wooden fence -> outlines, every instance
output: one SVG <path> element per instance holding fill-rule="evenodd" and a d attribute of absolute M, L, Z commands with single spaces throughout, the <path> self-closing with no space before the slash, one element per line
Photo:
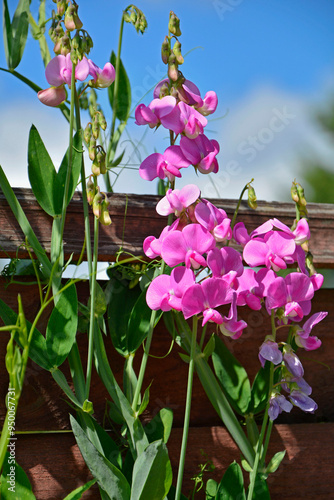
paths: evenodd
<path fill-rule="evenodd" d="M 316 334 L 324 343 L 317 352 L 300 352 L 308 382 L 313 388 L 312 396 L 320 407 L 314 415 L 305 414 L 296 408 L 289 414 L 281 414 L 275 426 L 268 456 L 287 448 L 286 456 L 278 471 L 269 478 L 271 499 L 334 499 L 333 451 L 334 443 L 334 381 L 333 376 L 334 356 L 333 315 L 334 289 L 320 289 L 313 300 L 312 312 L 329 311 L 327 318 L 318 325 Z M 49 374 L 31 362 L 28 367 L 16 423 L 17 436 L 16 453 L 18 462 L 28 474 L 38 500 L 60 499 L 91 478 L 69 428 L 69 407 L 60 389 Z M 143 238 L 151 234 L 158 236 L 166 221 L 154 211 L 158 197 L 114 194 L 110 196 L 111 226 L 101 228 L 99 244 L 99 260 L 107 262 L 112 261 L 120 247 L 136 255 L 141 255 Z M 239 456 L 236 446 L 226 431 L 202 389 L 199 380 L 195 377 L 191 424 L 185 473 L 184 493 L 194 486 L 191 477 L 198 472 L 198 465 L 210 459 L 216 468 L 208 477 L 219 480 L 227 466 Z M 186 388 L 187 366 L 179 357 L 178 348 L 174 347 L 171 353 L 163 362 L 153 357 L 149 360 L 145 383 L 145 388 L 153 381 L 150 392 L 150 403 L 142 418 L 148 422 L 155 413 L 165 406 L 174 410 L 174 426 L 168 445 L 174 471 L 179 455 Z M 316 268 L 334 268 L 334 206 L 308 204 L 311 235 L 311 248 Z M 270 320 L 260 312 L 240 307 L 240 317 L 250 325 L 238 341 L 227 340 L 228 347 L 245 367 L 251 379 L 259 368 L 257 353 L 261 341 L 270 329 Z M 18 248 L 24 241 L 23 235 L 0 191 L 0 257 L 27 257 L 26 252 Z M 49 252 L 52 220 L 40 208 L 29 189 L 15 189 L 16 194 L 29 221 L 44 248 Z M 260 203 L 255 213 L 243 203 L 239 212 L 248 229 L 253 229 L 269 218 L 276 217 L 290 226 L 294 218 L 294 205 L 290 203 Z M 80 254 L 84 237 L 84 229 L 80 195 L 76 194 L 68 209 L 64 239 L 66 256 L 72 255 L 75 260 Z M 5 278 L 0 278 L 0 296 L 10 307 L 17 308 L 17 292 L 21 294 L 27 318 L 32 319 L 39 308 L 39 295 L 35 285 L 8 283 Z M 4 362 L 8 334 L 1 333 L 0 338 L 0 418 L 2 422 L 5 414 L 4 402 L 8 381 Z M 92 383 L 95 417 L 102 422 L 108 396 L 95 373 Z M 151 353 L 159 357 L 169 351 L 171 337 L 160 323 L 154 335 Z M 121 384 L 123 359 L 113 350 L 107 340 L 106 347 L 114 374 Z M 232 215 L 236 202 L 231 200 L 211 200 L 217 206 L 225 209 L 228 215 Z M 86 301 L 89 293 L 87 282 L 78 283 L 79 300 Z M 78 333 L 78 344 L 84 358 L 86 351 L 86 335 Z M 82 497 L 86 499 L 99 498 L 97 491 L 93 489 Z M 138 354 L 133 365 L 138 370 L 140 359 Z"/>

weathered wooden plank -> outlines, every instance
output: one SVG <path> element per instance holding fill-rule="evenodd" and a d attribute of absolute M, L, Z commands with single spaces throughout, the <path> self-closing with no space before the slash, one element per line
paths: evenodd
<path fill-rule="evenodd" d="M 48 430 L 69 429 L 68 413 L 69 409 L 62 392 L 53 379 L 50 374 L 31 362 L 28 366 L 23 393 L 20 401 L 16 427 L 20 430 Z M 315 329 L 314 334 L 321 338 L 323 344 L 319 350 L 307 353 L 300 349 L 298 353 L 302 359 L 305 369 L 305 378 L 313 388 L 313 396 L 320 407 L 314 415 L 306 414 L 296 408 L 289 414 L 282 414 L 279 421 L 288 423 L 301 422 L 334 421 L 334 389 L 333 378 L 334 356 L 334 316 L 330 313 Z M 181 426 L 183 421 L 188 366 L 179 357 L 180 348 L 175 344 L 170 354 L 163 360 L 150 357 L 144 384 L 145 389 L 153 381 L 150 390 L 150 403 L 143 417 L 146 422 L 163 407 L 171 407 L 174 412 L 175 426 Z M 260 366 L 257 355 L 259 347 L 266 335 L 270 333 L 270 321 L 266 314 L 241 307 L 239 314 L 249 325 L 240 339 L 236 341 L 225 337 L 225 342 L 228 347 L 246 368 L 252 381 Z M 195 378 L 191 421 L 194 426 L 220 425 L 220 420 L 209 402 L 199 380 Z M 32 320 L 37 312 L 39 297 L 35 286 L 11 285 L 6 289 L 0 279 L 0 298 L 16 309 L 16 295 L 19 290 L 28 319 Z M 108 396 L 105 389 L 94 371 L 92 382 L 92 390 L 95 415 L 98 420 L 102 421 Z M 170 349 L 171 338 L 161 321 L 154 334 L 151 350 L 151 354 L 158 357 L 164 356 Z M 334 300 L 334 290 L 319 290 L 315 295 L 312 312 L 325 310 L 330 311 Z M 112 369 L 119 383 L 122 384 L 123 368 L 124 359 L 112 348 L 110 339 L 106 339 L 106 347 Z M 8 334 L 2 333 L 0 337 L 0 380 L 7 380 L 4 361 Z M 86 366 L 87 346 L 85 334 L 78 334 L 77 338 L 83 363 Z M 8 384 L 4 383 L 0 385 L 0 421 L 4 418 L 4 399 Z M 79 283 L 78 291 L 81 301 L 87 301 L 88 286 L 84 283 Z M 139 372 L 141 349 L 134 359 L 135 371 Z M 45 331 L 46 317 L 38 324 L 41 331 Z M 208 326 L 207 337 L 214 331 L 214 324 Z M 67 364 L 63 363 L 64 370 L 70 380 Z M 287 335 L 280 331 L 280 341 Z"/>
<path fill-rule="evenodd" d="M 286 449 L 287 453 L 278 471 L 269 477 L 269 485 L 272 500 L 303 500 L 326 500 L 333 497 L 334 485 L 334 476 L 331 469 L 331 458 L 333 450 L 334 430 L 334 423 L 322 423 L 324 424 L 275 425 L 268 453 L 269 459 L 274 453 Z M 16 450 L 17 461 L 27 473 L 33 486 L 33 490 L 38 500 L 50 500 L 63 498 L 71 491 L 91 478 L 72 434 L 48 434 L 46 435 L 18 435 Z M 190 427 L 183 488 L 183 492 L 187 495 L 194 485 L 191 479 L 199 470 L 198 466 L 209 460 L 213 462 L 215 469 L 212 473 L 208 473 L 204 476 L 205 482 L 211 477 L 219 481 L 229 464 L 235 459 L 239 462 L 239 454 L 237 448 L 225 429 L 221 427 Z M 172 433 L 168 443 L 168 447 L 173 469 L 174 485 L 176 480 L 177 468 L 182 432 L 182 428 L 175 428 Z M 86 500 L 99 498 L 96 486 L 82 497 Z M 195 496 L 200 500 L 204 498 L 203 490 Z M 202 456 L 201 449 L 206 455 Z"/>
<path fill-rule="evenodd" d="M 112 225 L 105 227 L 101 226 L 99 242 L 99 257 L 101 261 L 112 261 L 121 245 L 124 251 L 138 255 L 142 254 L 142 243 L 146 236 L 151 235 L 158 236 L 166 223 L 166 219 L 156 214 L 155 207 L 159 197 L 147 195 L 141 195 L 109 194 Z M 310 204 L 308 205 L 310 226 L 312 237 L 310 248 L 314 255 L 315 265 L 322 267 L 334 267 L 334 205 L 326 204 Z M 295 216 L 294 203 L 263 202 L 259 201 L 257 211 L 250 210 L 245 202 L 241 203 L 239 220 L 243 220 L 248 228 L 252 230 L 270 218 L 278 218 L 288 225 L 292 225 Z M 15 192 L 28 219 L 46 251 L 50 253 L 52 219 L 41 210 L 30 189 L 15 188 Z M 65 253 L 67 258 L 73 253 L 74 260 L 79 257 L 84 239 L 84 225 L 81 200 L 81 195 L 76 193 L 68 208 L 64 238 Z M 0 257 L 14 257 L 18 247 L 25 241 L 22 233 L 2 193 L 0 191 Z M 214 199 L 210 200 L 219 207 L 224 208 L 229 216 L 233 214 L 236 204 L 236 200 Z M 20 250 L 19 257 L 27 257 L 25 250 Z"/>

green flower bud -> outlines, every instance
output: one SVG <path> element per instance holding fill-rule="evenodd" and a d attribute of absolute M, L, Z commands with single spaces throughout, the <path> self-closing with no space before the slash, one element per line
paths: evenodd
<path fill-rule="evenodd" d="M 102 208 L 101 204 L 103 200 L 103 197 L 101 193 L 100 194 L 100 189 L 101 188 L 97 187 L 97 191 L 94 197 L 92 204 L 92 210 L 95 216 L 98 218 L 101 216 Z"/>
<path fill-rule="evenodd" d="M 293 182 L 291 188 L 291 194 L 292 200 L 296 203 L 300 202 L 299 201 L 299 199 L 297 187 L 295 182 Z"/>
<path fill-rule="evenodd" d="M 90 121 L 86 126 L 84 132 L 84 141 L 87 143 L 85 144 L 89 144 L 92 134 L 91 125 Z"/>
<path fill-rule="evenodd" d="M 68 32 L 67 32 L 61 37 L 60 42 L 60 51 L 61 55 L 66 55 L 71 52 L 71 41 L 68 35 Z"/>
<path fill-rule="evenodd" d="M 255 191 L 253 187 L 249 185 L 248 190 L 248 204 L 250 208 L 255 209 L 257 208 L 257 199 Z"/>
<path fill-rule="evenodd" d="M 92 133 L 94 138 L 97 139 L 98 139 L 100 131 L 98 116 L 99 115 L 95 114 L 94 119 L 92 123 Z"/>
<path fill-rule="evenodd" d="M 180 23 L 180 21 L 173 11 L 170 11 L 170 16 L 169 21 L 168 28 L 171 33 L 176 36 L 181 36 Z"/>
<path fill-rule="evenodd" d="M 57 15 L 62 18 L 66 10 L 67 6 L 67 1 L 65 0 L 58 0 L 57 3 Z"/>
<path fill-rule="evenodd" d="M 161 86 L 159 95 L 160 99 L 166 96 L 170 95 L 170 91 L 169 87 L 167 83 L 165 83 Z"/>
<path fill-rule="evenodd" d="M 168 76 L 171 81 L 175 82 L 178 80 L 179 76 L 178 66 L 176 61 L 176 57 L 174 53 L 171 53 L 168 60 Z"/>
<path fill-rule="evenodd" d="M 89 149 L 88 147 L 89 154 L 89 158 L 93 161 L 94 161 L 96 153 L 96 140 L 92 135 L 89 142 Z"/>
<path fill-rule="evenodd" d="M 77 51 L 74 49 L 72 49 L 70 53 L 70 55 L 72 63 L 76 65 L 78 63 L 78 59 L 79 60 Z"/>
<path fill-rule="evenodd" d="M 175 53 L 177 63 L 180 65 L 183 64 L 184 60 L 184 59 L 181 53 L 181 43 L 177 40 L 174 45 L 173 50 L 174 55 Z"/>
<path fill-rule="evenodd" d="M 163 63 L 166 64 L 168 63 L 169 55 L 170 57 L 170 47 L 168 37 L 166 36 L 162 44 L 161 51 L 161 55 Z"/>
<path fill-rule="evenodd" d="M 81 38 L 78 32 L 78 30 L 75 35 L 72 39 L 72 48 L 75 49 L 79 49 L 81 44 Z"/>
<path fill-rule="evenodd" d="M 110 203 L 105 193 L 103 193 L 104 195 L 104 199 L 101 204 L 101 214 L 99 218 L 99 222 L 100 221 L 102 225 L 109 225 L 112 223 L 109 212 L 108 208 L 109 208 Z"/>
<path fill-rule="evenodd" d="M 74 4 L 69 4 L 66 11 L 65 16 L 64 22 L 65 26 L 68 31 L 75 31 L 73 30 L 78 29 L 82 28 L 83 24 L 78 16 L 78 5 Z"/>
<path fill-rule="evenodd" d="M 107 127 L 107 123 L 105 118 L 102 112 L 99 112 L 98 116 L 99 122 L 99 126 L 100 124 L 101 129 L 105 131 Z"/>
<path fill-rule="evenodd" d="M 86 190 L 87 196 L 87 200 L 89 204 L 92 204 L 94 197 L 96 193 L 95 185 L 92 179 L 92 176 L 89 176 L 86 187 L 87 191 Z"/>

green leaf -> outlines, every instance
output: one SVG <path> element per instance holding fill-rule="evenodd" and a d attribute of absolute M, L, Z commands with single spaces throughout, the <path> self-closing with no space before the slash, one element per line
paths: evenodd
<path fill-rule="evenodd" d="M 9 68 L 14 69 L 18 66 L 22 58 L 27 38 L 29 25 L 28 14 L 29 16 L 29 0 L 20 0 L 17 7 L 13 17 L 13 20 L 11 25 L 12 43 L 11 47 L 10 64 Z"/>
<path fill-rule="evenodd" d="M 68 495 L 63 499 L 65 500 L 79 500 L 82 498 L 82 494 L 86 491 L 90 489 L 96 482 L 97 481 L 96 479 L 92 479 L 92 480 L 88 482 L 82 486 L 79 487 L 74 490 Z"/>
<path fill-rule="evenodd" d="M 256 375 L 252 386 L 251 393 L 251 399 L 249 403 L 249 407 L 246 413 L 251 413 L 256 414 L 261 412 L 265 409 L 268 398 L 269 387 L 270 369 L 270 362 L 266 362 L 264 368 L 261 367 L 259 371 Z"/>
<path fill-rule="evenodd" d="M 224 390 L 226 396 L 232 406 L 239 414 L 243 415 L 246 413 L 249 403 L 251 397 L 250 384 L 247 373 L 243 367 L 231 353 L 221 339 L 217 336 L 215 336 L 215 350 L 212 356 L 214 369 L 218 379 Z"/>
<path fill-rule="evenodd" d="M 137 415 L 140 416 L 145 410 L 146 409 L 149 402 L 149 398 L 150 392 L 149 390 L 152 383 L 151 381 L 151 384 L 146 389 L 144 393 L 142 401 L 138 410 Z"/>
<path fill-rule="evenodd" d="M 259 474 L 256 476 L 255 483 L 254 491 L 253 493 L 252 500 L 270 500 L 270 495 L 267 483 L 265 479 Z"/>
<path fill-rule="evenodd" d="M 129 290 L 128 286 L 124 286 L 119 280 L 113 278 L 108 286 L 110 294 L 108 309 L 108 322 L 110 335 L 114 348 L 123 356 L 128 356 L 129 352 L 128 345 L 128 324 L 131 311 L 139 296 L 141 288 L 137 287 Z"/>
<path fill-rule="evenodd" d="M 40 0 L 38 23 L 35 21 L 31 13 L 29 13 L 29 19 L 30 27 L 33 38 L 39 42 L 40 50 L 42 59 L 45 67 L 46 67 L 48 63 L 51 59 L 51 57 L 46 38 L 44 34 L 45 30 L 45 23 L 46 19 L 45 10 L 46 0 Z"/>
<path fill-rule="evenodd" d="M 72 165 L 67 202 L 67 206 L 72 198 L 75 190 L 77 186 L 81 169 L 83 155 L 82 148 L 82 135 L 81 131 L 77 131 L 73 138 Z M 67 149 L 57 174 L 56 177 L 56 182 L 53 188 L 54 192 L 53 191 L 56 209 L 59 215 L 62 211 L 62 207 L 65 189 L 65 184 L 69 160 L 68 158 L 69 154 L 69 149 Z"/>
<path fill-rule="evenodd" d="M 228 468 L 225 473 L 219 485 L 218 491 L 216 497 L 217 500 L 246 500 L 243 477 L 241 468 L 237 462 L 233 462 Z"/>
<path fill-rule="evenodd" d="M 12 31 L 10 17 L 7 0 L 3 0 L 3 31 L 4 47 L 6 60 L 8 68 L 12 67 L 11 66 L 12 39 Z"/>
<path fill-rule="evenodd" d="M 283 451 L 279 452 L 278 452 L 273 456 L 268 465 L 266 469 L 265 474 L 269 475 L 270 474 L 275 472 L 278 468 L 285 456 L 286 452 L 286 450 Z"/>
<path fill-rule="evenodd" d="M 31 186 L 37 201 L 45 212 L 52 216 L 60 215 L 61 211 L 55 202 L 54 195 L 56 187 L 57 174 L 54 165 L 40 136 L 35 126 L 32 125 L 29 136 L 28 151 L 28 173 Z"/>
<path fill-rule="evenodd" d="M 77 296 L 75 285 L 71 285 L 60 293 L 59 298 L 52 312 L 48 322 L 46 333 L 46 345 L 48 358 L 54 368 L 60 366 L 66 359 L 73 345 L 76 336 L 78 319 L 77 315 L 78 311 Z"/>
<path fill-rule="evenodd" d="M 58 368 L 51 370 L 51 374 L 54 379 L 59 386 L 74 405 L 82 409 L 82 405 L 78 399 L 77 399 L 69 385 L 63 372 Z"/>
<path fill-rule="evenodd" d="M 116 104 L 114 101 L 114 92 L 115 82 L 108 87 L 108 92 L 109 100 L 111 107 L 116 113 L 116 117 L 122 122 L 126 122 L 129 116 L 131 108 L 131 89 L 130 82 L 123 64 L 120 59 L 118 69 L 119 73 L 118 90 L 116 98 Z M 110 57 L 111 64 L 116 68 L 116 56 L 113 50 Z"/>
<path fill-rule="evenodd" d="M 107 309 L 107 307 L 105 295 L 103 290 L 97 281 L 96 286 L 95 306 L 94 310 L 95 314 L 96 317 L 100 317 L 104 315 Z M 88 306 L 89 311 L 90 309 L 90 305 L 91 301 L 89 297 Z"/>
<path fill-rule="evenodd" d="M 175 486 L 172 485 L 168 493 L 167 498 L 169 500 L 175 500 L 176 489 Z M 181 500 L 188 500 L 188 497 L 184 496 L 181 492 L 180 499 Z"/>
<path fill-rule="evenodd" d="M 206 484 L 206 499 L 204 500 L 215 500 L 218 489 L 218 484 L 215 480 L 211 479 L 209 479 Z"/>
<path fill-rule="evenodd" d="M 214 351 L 215 347 L 215 339 L 214 335 L 212 335 L 206 345 L 203 351 L 204 356 L 206 360 L 208 360 Z"/>
<path fill-rule="evenodd" d="M 16 463 L 14 458 L 7 452 L 4 461 L 3 470 L 1 478 L 1 500 L 36 500 L 36 498 L 32 491 L 32 488 L 28 478 L 23 469 Z M 12 476 L 13 480 L 10 480 Z"/>
<path fill-rule="evenodd" d="M 146 302 L 146 289 L 140 295 L 137 300 L 131 312 L 128 325 L 127 340 L 128 347 L 128 351 L 133 353 L 137 350 L 148 335 L 152 313 L 152 310 L 148 306 Z M 162 311 L 158 311 L 156 314 L 155 325 L 157 324 L 160 319 L 162 315 Z"/>
<path fill-rule="evenodd" d="M 173 411 L 168 408 L 162 408 L 144 428 L 144 430 L 148 438 L 149 442 L 156 441 L 160 439 L 167 444 L 171 432 L 173 421 Z"/>
<path fill-rule="evenodd" d="M 108 494 L 112 500 L 128 500 L 130 497 L 130 485 L 120 470 L 116 467 L 98 451 L 89 439 L 79 424 L 71 414 L 70 418 L 72 429 L 78 445 L 84 459 L 91 472 L 104 492 Z"/>
<path fill-rule="evenodd" d="M 29 356 L 33 361 L 46 370 L 50 370 L 52 366 L 49 361 L 47 355 L 46 342 L 44 336 L 35 328 L 30 345 L 29 352 Z M 17 313 L 12 310 L 7 304 L 0 299 L 0 316 L 3 321 L 5 325 L 11 325 L 16 324 L 17 318 Z M 21 348 L 25 347 L 20 343 L 18 332 L 15 335 L 15 339 L 19 344 Z M 32 325 L 30 322 L 26 320 L 27 327 L 28 331 L 28 336 Z"/>
<path fill-rule="evenodd" d="M 172 481 L 172 470 L 166 445 L 160 440 L 149 444 L 143 453 L 139 456 L 135 462 L 133 470 L 133 476 L 131 492 L 131 500 L 151 500 L 164 499 L 170 488 Z"/>

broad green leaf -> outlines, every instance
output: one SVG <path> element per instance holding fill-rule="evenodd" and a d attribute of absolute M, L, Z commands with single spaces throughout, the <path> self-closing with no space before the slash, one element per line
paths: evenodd
<path fill-rule="evenodd" d="M 114 111 L 116 107 L 116 117 L 122 122 L 126 122 L 129 116 L 131 108 L 131 89 L 130 82 L 123 64 L 121 60 L 120 60 L 118 69 L 119 73 L 118 90 L 116 98 L 116 104 L 114 101 L 114 94 L 115 82 L 108 87 L 108 92 L 109 100 L 111 107 Z M 116 71 L 116 56 L 113 50 L 110 57 L 110 63 L 114 66 Z"/>
<path fill-rule="evenodd" d="M 218 489 L 218 484 L 215 480 L 211 479 L 209 479 L 206 484 L 206 496 L 205 500 L 215 500 Z"/>
<path fill-rule="evenodd" d="M 150 325 L 151 317 L 154 313 L 148 306 L 146 302 L 146 289 L 140 295 L 137 300 L 131 312 L 128 325 L 128 334 L 127 332 L 128 340 L 127 338 L 128 351 L 133 353 L 137 350 L 148 335 Z M 162 311 L 156 312 L 155 325 L 157 324 L 160 319 L 162 315 Z"/>
<path fill-rule="evenodd" d="M 112 500 L 128 500 L 130 497 L 130 485 L 120 470 L 116 467 L 98 451 L 89 439 L 79 424 L 71 414 L 70 418 L 72 429 L 78 445 L 84 459 L 88 467 L 102 489 L 109 495 Z"/>
<path fill-rule="evenodd" d="M 232 406 L 239 414 L 244 415 L 249 405 L 249 402 L 251 397 L 250 384 L 247 373 L 243 367 L 228 349 L 222 340 L 217 336 L 215 336 L 215 350 L 212 355 L 214 369 L 218 379 L 224 390 L 226 396 Z"/>
<path fill-rule="evenodd" d="M 36 500 L 36 498 L 32 491 L 32 488 L 28 478 L 23 469 L 16 463 L 14 458 L 7 451 L 5 457 L 1 479 L 1 500 Z"/>
<path fill-rule="evenodd" d="M 29 136 L 28 151 L 28 168 L 29 180 L 36 199 L 44 211 L 53 217 L 61 213 L 61 209 L 56 205 L 54 197 L 57 175 L 55 168 L 47 150 L 35 126 L 32 125 Z"/>
<path fill-rule="evenodd" d="M 76 336 L 78 319 L 77 318 L 78 307 L 77 302 L 77 295 L 75 286 L 71 285 L 60 293 L 59 299 L 55 305 L 48 322 L 46 333 L 46 341 L 47 353 L 49 360 L 53 367 L 59 367 L 66 359 L 73 345 Z"/>
<path fill-rule="evenodd" d="M 139 456 L 135 462 L 133 470 L 133 476 L 131 492 L 131 500 L 151 500 L 164 499 L 170 488 L 172 481 L 172 470 L 166 445 L 161 440 L 150 443 L 143 453 Z"/>
<path fill-rule="evenodd" d="M 156 441 L 160 439 L 167 444 L 171 432 L 173 421 L 173 411 L 168 408 L 162 408 L 144 428 L 144 430 L 148 438 L 149 442 Z"/>
<path fill-rule="evenodd" d="M 254 491 L 253 493 L 252 500 L 270 500 L 270 495 L 267 483 L 265 479 L 259 474 L 256 476 L 255 483 Z"/>
<path fill-rule="evenodd" d="M 144 412 L 147 407 L 149 400 L 150 390 L 149 392 L 150 386 L 151 384 L 147 387 L 144 393 L 143 398 L 137 413 L 139 417 L 143 412 Z"/>
<path fill-rule="evenodd" d="M 82 486 L 79 487 L 74 490 L 68 495 L 63 499 L 65 500 L 79 500 L 81 499 L 84 492 L 88 490 L 96 483 L 96 479 L 92 479 L 92 480 L 88 482 Z"/>
<path fill-rule="evenodd" d="M 3 31 L 4 47 L 6 60 L 8 68 L 12 67 L 11 66 L 12 39 L 12 31 L 10 17 L 7 0 L 3 0 Z"/>
<path fill-rule="evenodd" d="M 279 452 L 278 452 L 273 456 L 268 465 L 265 472 L 268 475 L 275 472 L 278 468 L 285 456 L 286 452 L 286 450 L 283 451 Z"/>
<path fill-rule="evenodd" d="M 67 205 L 71 200 L 78 183 L 82 162 L 83 153 L 82 150 L 82 136 L 81 131 L 77 131 L 73 138 L 72 163 L 71 173 L 67 201 Z M 68 148 L 56 176 L 56 182 L 54 186 L 54 197 L 56 210 L 59 215 L 62 211 L 62 207 L 65 190 L 65 182 L 68 169 L 69 155 L 69 150 Z"/>
<path fill-rule="evenodd" d="M 113 278 L 108 286 L 110 294 L 110 298 L 108 308 L 108 322 L 111 339 L 114 347 L 122 356 L 126 356 L 129 354 L 128 343 L 128 324 L 131 311 L 139 296 L 140 292 L 139 286 L 129 290 L 128 286 L 124 286 L 121 281 Z"/>
<path fill-rule="evenodd" d="M 259 371 L 256 375 L 252 386 L 251 393 L 251 398 L 247 412 L 255 414 L 259 413 L 264 410 L 268 399 L 269 384 L 270 370 L 270 363 L 266 361 L 264 368 L 261 367 Z"/>
<path fill-rule="evenodd" d="M 79 408 L 82 408 L 82 403 L 77 399 L 69 385 L 65 376 L 62 371 L 58 368 L 51 370 L 51 375 L 73 404 Z"/>
<path fill-rule="evenodd" d="M 10 69 L 15 69 L 19 64 L 22 58 L 27 38 L 29 25 L 28 14 L 29 16 L 29 7 L 30 3 L 29 0 L 19 0 L 18 5 L 14 14 L 11 26 L 12 38 L 11 52 L 10 59 Z"/>
<path fill-rule="evenodd" d="M 228 468 L 225 473 L 219 485 L 218 491 L 216 497 L 217 500 L 246 500 L 244 488 L 244 482 L 241 468 L 237 462 L 233 462 Z"/>
<path fill-rule="evenodd" d="M 51 370 L 52 366 L 48 359 L 47 355 L 46 342 L 44 336 L 35 328 L 30 345 L 29 352 L 29 357 L 37 364 L 47 370 Z M 12 310 L 7 304 L 0 299 L 0 315 L 5 325 L 11 325 L 16 324 L 17 318 L 17 313 Z M 30 322 L 26 320 L 28 331 L 28 336 L 32 325 Z M 15 339 L 20 345 L 19 335 L 15 333 Z M 21 348 L 24 347 L 20 344 Z"/>

